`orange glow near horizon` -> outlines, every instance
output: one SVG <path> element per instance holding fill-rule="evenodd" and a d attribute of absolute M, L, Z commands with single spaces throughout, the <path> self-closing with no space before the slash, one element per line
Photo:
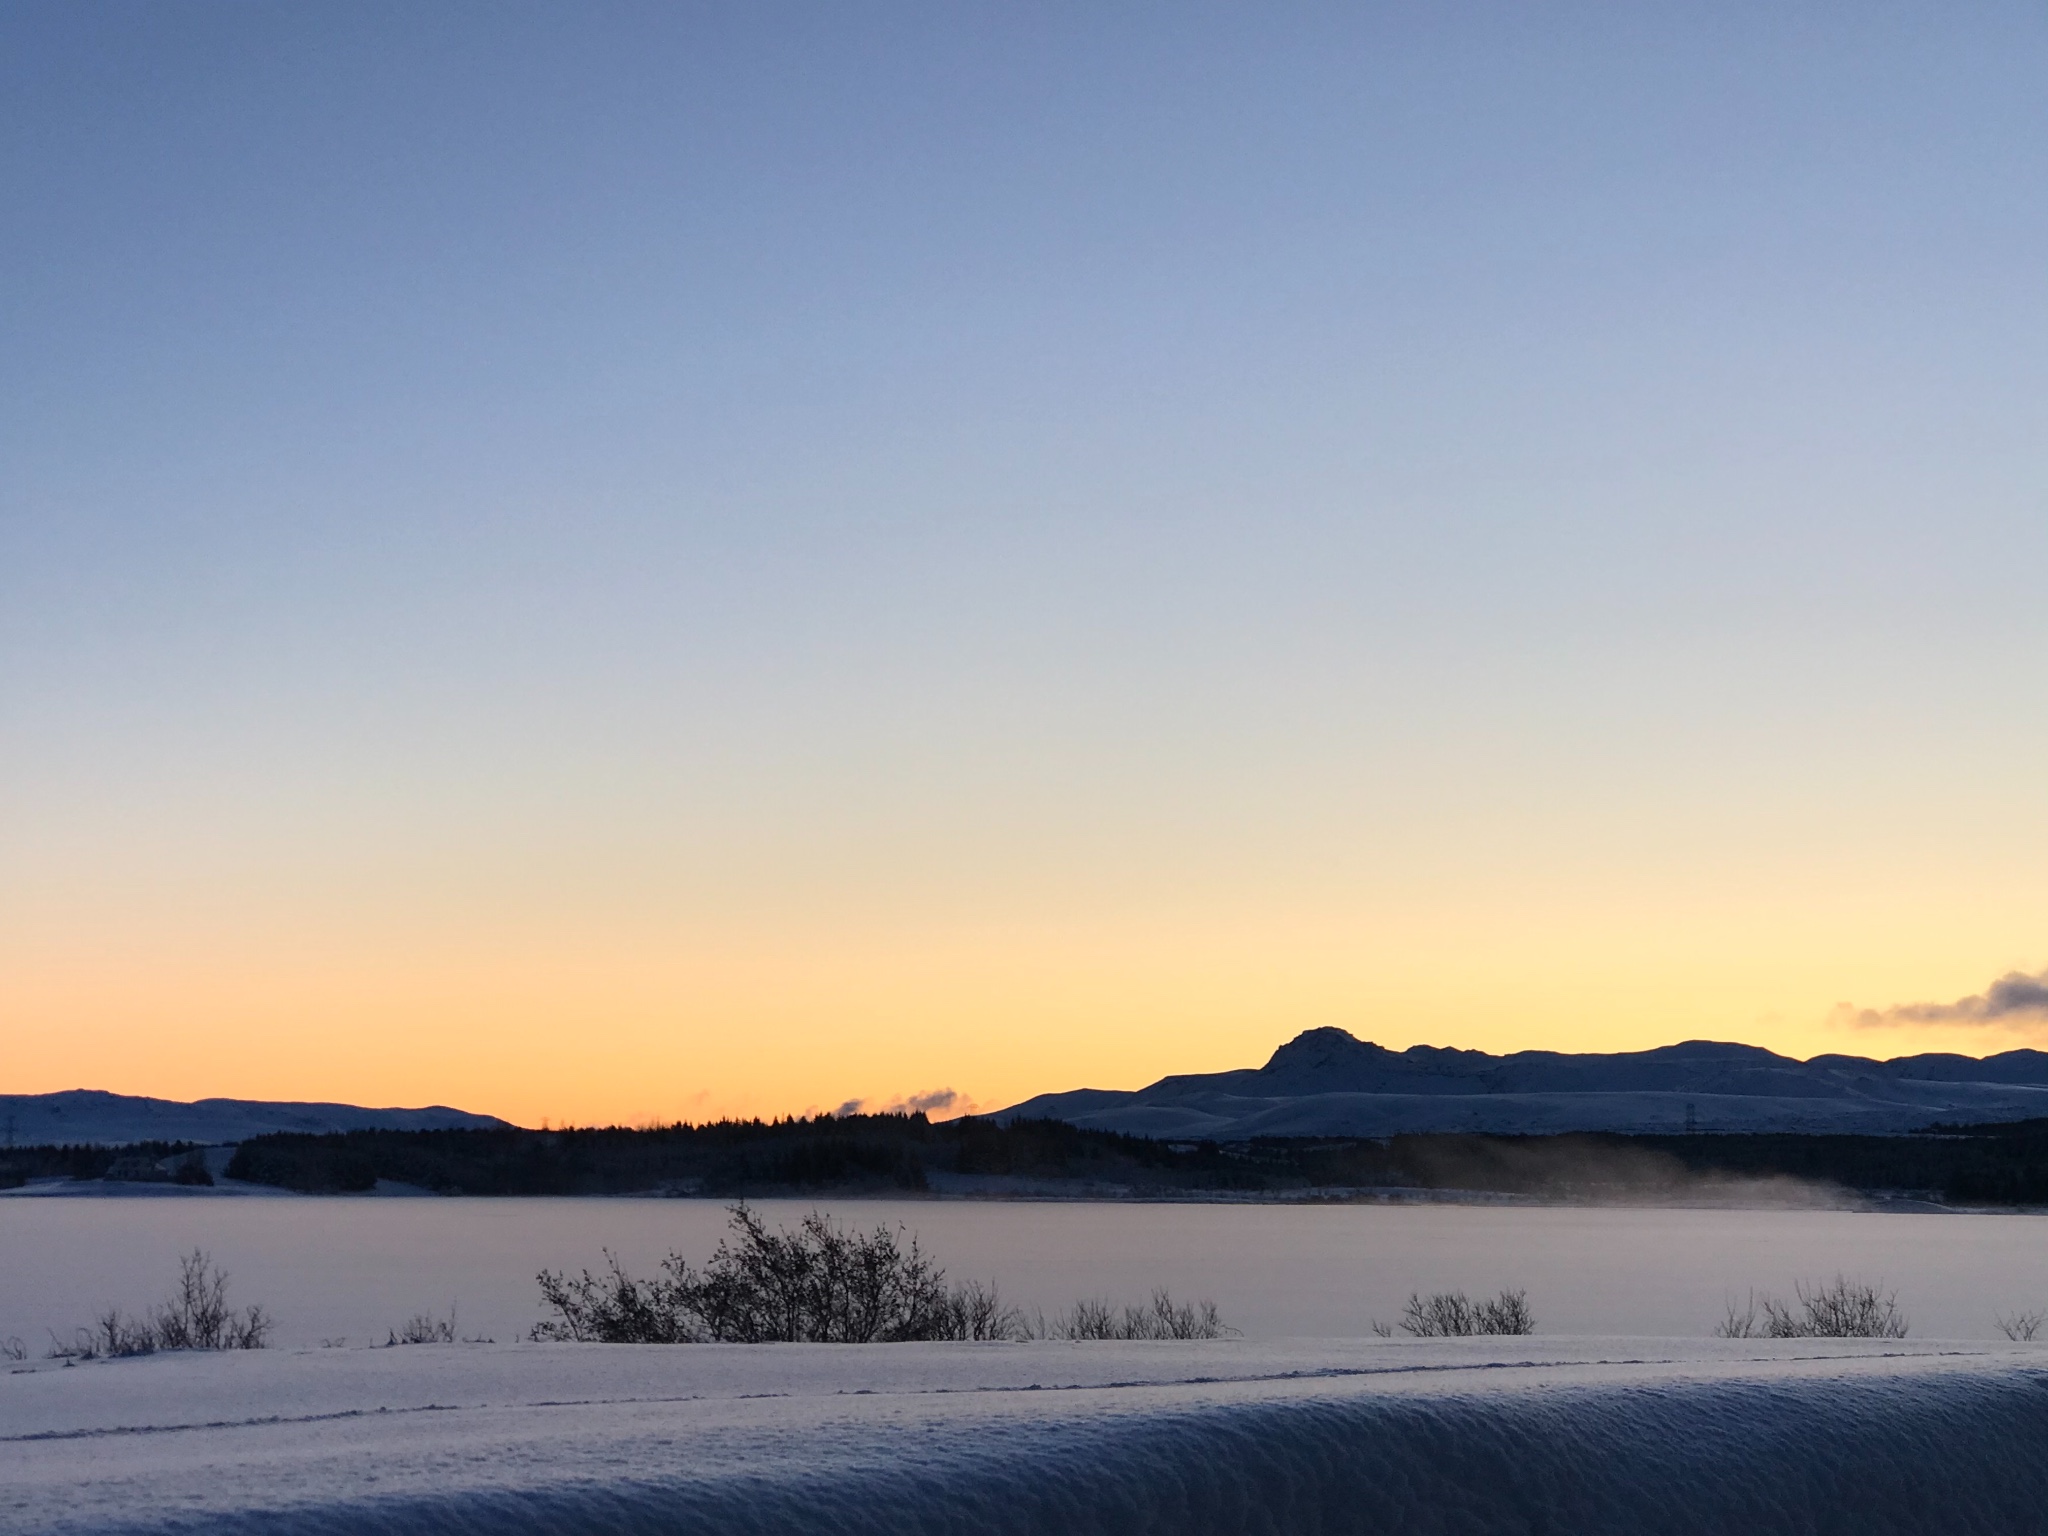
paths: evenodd
<path fill-rule="evenodd" d="M 2020 931 L 1992 931 L 1990 899 L 1934 932 L 1920 903 L 1749 901 L 1720 915 L 1556 906 L 1539 921 L 1517 921 L 1517 898 L 1504 892 L 1493 906 L 1388 905 L 1275 916 L 1214 908 L 1137 916 L 1103 911 L 1038 922 L 748 926 L 561 923 L 554 936 L 516 924 L 465 932 L 285 934 L 164 927 L 111 944 L 8 941 L 9 1092 L 91 1087 L 177 1099 L 216 1096 L 408 1105 L 444 1103 L 526 1124 L 632 1124 L 813 1113 L 856 1099 L 876 1108 L 950 1088 L 953 1114 L 1079 1086 L 1133 1088 L 1167 1074 L 1254 1066 L 1299 1030 L 1330 1024 L 1396 1049 L 1418 1043 L 1485 1049 L 1633 1050 L 1690 1038 L 1736 1039 L 1793 1055 L 1995 1051 L 2044 1042 L 2048 1029 L 1858 1026 L 1835 1010 L 1976 993 L 2000 970 L 2027 962 Z"/>
<path fill-rule="evenodd" d="M 1912 1013 L 2048 967 L 2048 603 L 2048 292 L 2041 103 L 2048 7 L 1584 6 L 1563 26 L 1526 8 L 950 6 L 880 29 L 869 6 L 473 6 L 189 5 L 0 8 L 10 227 L 0 325 L 0 1089 L 455 1106 L 533 1125 L 775 1116 L 954 1095 L 949 1110 L 1257 1065 L 1301 1030 L 1332 1025 L 1383 1045 L 1616 1052 L 1712 1037 L 1800 1056 L 2048 1046 L 2048 1005 L 1989 1026 Z"/>

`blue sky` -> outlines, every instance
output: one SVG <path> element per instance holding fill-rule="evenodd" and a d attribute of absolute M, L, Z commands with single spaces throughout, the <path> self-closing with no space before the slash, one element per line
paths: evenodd
<path fill-rule="evenodd" d="M 1822 1049 L 1826 1006 L 1957 995 L 2046 961 L 2040 796 L 2048 235 L 2047 19 L 2038 6 L 694 7 L 14 4 L 0 27 L 0 906 L 38 1087 L 70 1086 L 82 1042 L 134 1062 L 139 1092 L 184 1070 L 134 1041 L 196 1030 L 267 1091 L 421 1094 L 533 1109 L 528 1076 L 475 1075 L 567 1021 L 648 1048 L 707 1102 L 778 1109 L 952 1084 L 985 1098 L 1255 1059 L 1297 1027 L 1336 1022 L 1396 1044 L 1648 1044 L 1695 1032 Z M 346 1019 L 379 1042 L 441 1041 L 415 1074 L 332 1076 L 298 1045 Z M 667 1112 L 614 1070 L 564 1093 L 558 1113 Z M 492 955 L 540 977 L 494 991 Z"/>

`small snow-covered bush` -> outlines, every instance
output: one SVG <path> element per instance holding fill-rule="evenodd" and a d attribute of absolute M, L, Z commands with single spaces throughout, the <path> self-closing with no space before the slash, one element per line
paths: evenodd
<path fill-rule="evenodd" d="M 1796 1303 L 1790 1304 L 1768 1294 L 1751 1293 L 1740 1312 L 1731 1301 L 1723 1321 L 1713 1330 L 1717 1336 L 1731 1338 L 1811 1338 L 1816 1337 L 1905 1338 L 1909 1323 L 1897 1306 L 1895 1292 L 1880 1292 L 1875 1286 L 1838 1277 L 1832 1282 L 1809 1289 L 1802 1281 L 1795 1286 Z"/>
<path fill-rule="evenodd" d="M 1461 1292 L 1438 1292 L 1426 1297 L 1412 1292 L 1399 1327 L 1415 1337 L 1456 1337 L 1482 1335 L 1526 1335 L 1534 1332 L 1534 1319 L 1523 1290 L 1503 1290 L 1496 1298 L 1474 1301 Z"/>

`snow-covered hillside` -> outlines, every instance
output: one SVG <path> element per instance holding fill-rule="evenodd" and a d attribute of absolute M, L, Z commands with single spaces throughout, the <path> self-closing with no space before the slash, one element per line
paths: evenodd
<path fill-rule="evenodd" d="M 2048 1349 L 1838 1341 L 1545 1340 L 822 1346 L 433 1346 L 150 1358 L 0 1375 L 0 1530 L 27 1536 L 183 1532 L 794 1533 L 1216 1533 L 1286 1532 L 1855 1533 L 2039 1532 L 2048 1495 Z"/>
<path fill-rule="evenodd" d="M 237 1142 L 272 1131 L 329 1132 L 377 1128 L 404 1129 L 497 1128 L 508 1124 L 498 1118 L 440 1106 L 413 1109 L 364 1107 L 329 1103 L 274 1102 L 213 1098 L 190 1102 L 130 1096 L 95 1090 L 74 1090 L 38 1095 L 0 1095 L 0 1131 L 8 1134 L 12 1145 L 117 1144 L 145 1141 L 178 1141 L 211 1144 Z"/>
<path fill-rule="evenodd" d="M 1421 1045 L 1396 1053 L 1331 1027 L 1307 1031 L 1279 1048 L 1263 1068 L 1168 1077 L 1135 1092 L 1083 1089 L 1039 1096 L 1001 1112 L 1000 1118 L 1045 1117 L 1089 1128 L 1168 1138 L 1236 1140 L 1258 1136 L 1385 1135 L 1430 1132 L 1550 1133 L 1570 1131 L 1678 1132 L 1686 1129 L 1898 1134 L 1939 1121 L 1998 1121 L 2048 1116 L 2048 1054 L 2022 1049 L 1981 1059 L 1945 1054 L 1878 1060 L 1836 1055 L 1800 1061 L 1740 1043 L 1690 1042 L 1642 1052 L 1574 1055 L 1536 1050 L 1504 1056 Z"/>

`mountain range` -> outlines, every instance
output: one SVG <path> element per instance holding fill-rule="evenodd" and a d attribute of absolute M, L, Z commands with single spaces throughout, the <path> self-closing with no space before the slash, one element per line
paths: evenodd
<path fill-rule="evenodd" d="M 1939 1053 L 1881 1060 L 1828 1054 L 1803 1061 L 1744 1044 L 1693 1041 L 1636 1052 L 1586 1055 L 1531 1050 L 1505 1055 L 1420 1045 L 1397 1052 L 1327 1026 L 1306 1031 L 1278 1048 L 1263 1067 L 1167 1077 L 1134 1091 L 1084 1089 L 1041 1095 L 999 1112 L 998 1119 L 1048 1118 L 1087 1128 L 1173 1139 L 1236 1141 L 1261 1136 L 1383 1136 L 1423 1132 L 1552 1133 L 1568 1131 L 1904 1133 L 1937 1122 L 2016 1120 L 2048 1115 L 2048 1054 L 2027 1049 L 1981 1058 Z"/>
<path fill-rule="evenodd" d="M 362 1129 L 465 1129 L 506 1128 L 509 1122 L 442 1106 L 419 1108 L 370 1108 L 331 1103 L 250 1101 L 218 1097 L 186 1102 L 80 1089 L 37 1095 L 0 1095 L 0 1133 L 5 1145 L 120 1144 L 144 1141 L 179 1141 L 209 1144 L 237 1142 L 270 1132 L 289 1131 L 321 1133 Z"/>

